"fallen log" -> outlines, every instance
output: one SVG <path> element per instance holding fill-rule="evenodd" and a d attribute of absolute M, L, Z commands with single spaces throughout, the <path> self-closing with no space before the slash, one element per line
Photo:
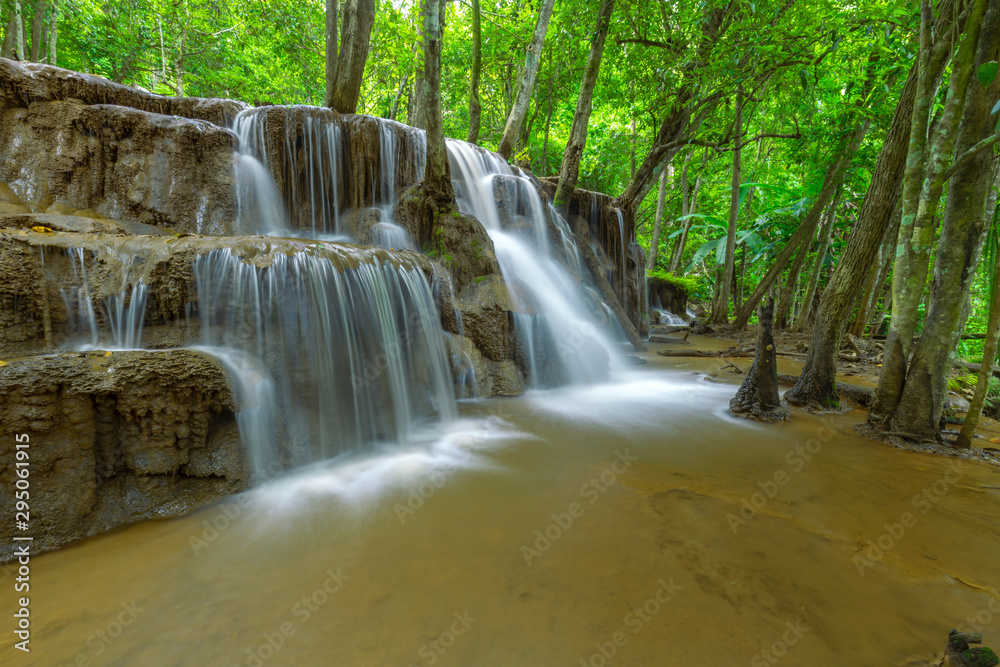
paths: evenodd
<path fill-rule="evenodd" d="M 867 408 L 872 402 L 874 395 L 874 390 L 868 387 L 864 387 L 847 383 L 837 382 L 836 387 L 838 394 L 849 402 L 853 407 L 862 408 Z M 778 375 L 779 384 L 789 386 L 794 386 L 798 380 L 798 376 L 783 374 Z"/>
<path fill-rule="evenodd" d="M 658 350 L 657 354 L 661 356 L 670 357 L 753 357 L 754 353 L 750 351 L 738 349 L 736 350 L 718 351 L 696 350 Z"/>
<path fill-rule="evenodd" d="M 970 362 L 960 359 L 955 359 L 952 366 L 959 368 L 963 368 L 976 373 L 980 372 L 981 368 L 981 363 Z M 997 368 L 992 371 L 993 376 L 1000 378 L 1000 368 Z"/>

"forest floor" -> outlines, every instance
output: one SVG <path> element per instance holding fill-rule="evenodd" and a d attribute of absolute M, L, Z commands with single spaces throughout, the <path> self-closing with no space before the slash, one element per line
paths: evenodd
<path fill-rule="evenodd" d="M 717 354 L 721 364 L 709 371 L 709 376 L 728 382 L 739 382 L 751 366 L 757 333 L 754 326 L 739 331 L 730 327 L 697 328 L 697 334 L 685 327 L 654 325 L 651 329 L 651 350 L 662 356 L 683 359 L 689 354 L 695 357 Z M 879 438 L 884 443 L 904 450 L 934 453 L 971 460 L 980 460 L 1000 467 L 1000 420 L 984 414 L 981 418 L 971 450 L 960 450 L 950 446 L 963 422 L 971 393 L 967 396 L 949 392 L 945 410 L 946 426 L 941 434 L 942 442 L 938 444 L 908 442 L 892 436 Z M 864 436 L 863 418 L 868 396 L 878 383 L 881 366 L 882 347 L 879 341 L 845 337 L 845 343 L 838 356 L 838 382 L 858 388 L 847 395 L 842 391 L 846 410 L 854 409 L 859 412 L 858 432 Z M 774 337 L 778 359 L 779 382 L 788 387 L 800 373 L 808 351 L 810 332 L 798 333 L 775 330 Z"/>

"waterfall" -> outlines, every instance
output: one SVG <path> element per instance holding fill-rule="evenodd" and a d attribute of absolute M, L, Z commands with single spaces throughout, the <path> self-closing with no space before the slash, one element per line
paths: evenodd
<path fill-rule="evenodd" d="M 140 274 L 141 257 L 118 257 L 108 248 L 108 254 L 116 260 L 120 288 L 102 299 L 97 299 L 93 293 L 91 283 L 86 264 L 86 250 L 81 247 L 68 247 L 65 252 L 70 261 L 75 284 L 60 288 L 60 293 L 68 317 L 67 329 L 89 333 L 90 341 L 85 347 L 95 348 L 128 349 L 141 349 L 142 332 L 145 316 L 148 288 Z M 102 343 L 101 327 L 99 321 L 99 312 L 109 330 L 110 337 Z M 139 263 L 132 259 L 140 259 Z"/>
<path fill-rule="evenodd" d="M 482 223 L 493 242 L 501 270 L 515 303 L 520 303 L 531 317 L 514 317 L 518 336 L 525 350 L 532 385 L 593 381 L 606 376 L 607 361 L 616 357 L 613 344 L 600 330 L 590 313 L 583 286 L 572 278 L 567 270 L 554 259 L 549 241 L 549 215 L 533 182 L 494 154 L 462 141 L 448 140 L 447 144 L 453 179 L 460 210 L 475 217 Z M 563 221 L 557 227 L 563 244 L 573 237 Z M 580 267 L 578 248 L 572 242 L 572 252 L 565 253 Z M 538 370 L 547 364 L 549 370 L 544 373 Z"/>
<path fill-rule="evenodd" d="M 252 417 L 274 425 L 277 439 L 285 443 L 278 454 L 264 446 L 255 465 L 274 468 L 268 457 L 279 456 L 283 467 L 321 460 L 376 442 L 406 442 L 416 421 L 427 418 L 450 419 L 457 414 L 442 334 L 428 283 L 419 267 L 396 263 L 371 253 L 363 255 L 347 246 L 328 246 L 314 253 L 274 254 L 272 265 L 262 268 L 245 262 L 226 248 L 196 258 L 193 268 L 199 296 L 198 308 L 204 346 L 228 348 L 254 361 L 226 362 L 231 373 L 267 377 L 260 369 L 268 369 L 275 382 L 273 397 L 258 401 L 273 411 L 271 417 Z"/>

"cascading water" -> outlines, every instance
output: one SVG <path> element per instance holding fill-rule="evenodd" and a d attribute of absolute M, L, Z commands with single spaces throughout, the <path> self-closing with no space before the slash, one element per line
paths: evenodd
<path fill-rule="evenodd" d="M 253 378 L 274 377 L 273 398 L 257 398 L 257 404 L 267 404 L 273 415 L 247 417 L 257 424 L 274 424 L 275 438 L 285 444 L 276 450 L 269 438 L 258 444 L 252 457 L 260 475 L 273 468 L 274 456 L 286 467 L 329 458 L 374 442 L 402 442 L 409 437 L 413 423 L 424 417 L 454 418 L 456 409 L 440 326 L 427 282 L 418 266 L 396 265 L 387 257 L 354 255 L 348 247 L 330 245 L 314 254 L 275 255 L 271 266 L 261 269 L 222 249 L 197 258 L 194 265 L 204 343 L 209 351 L 222 347 L 232 351 L 218 356 L 232 373 L 240 376 L 238 394 L 259 397 L 259 391 L 245 388 L 259 382 Z"/>
<path fill-rule="evenodd" d="M 604 335 L 589 314 L 582 286 L 551 256 L 546 209 L 533 183 L 497 156 L 465 142 L 449 140 L 447 145 L 459 209 L 477 218 L 483 225 L 493 241 L 500 267 L 514 300 L 522 305 L 530 317 L 514 317 L 519 337 L 525 347 L 531 382 L 537 385 L 552 381 L 573 382 L 593 381 L 606 375 L 608 359 L 615 359 L 614 346 Z M 538 369 L 553 360 L 556 368 L 547 374 L 540 373 Z M 564 223 L 557 228 L 565 245 L 568 230 Z M 579 254 L 574 242 L 572 256 L 579 266 Z M 506 196 L 495 196 L 500 187 Z"/>
<path fill-rule="evenodd" d="M 141 347 L 142 331 L 144 322 L 148 288 L 132 267 L 136 264 L 130 256 L 127 261 L 120 261 L 120 290 L 100 300 L 96 308 L 86 265 L 86 250 L 79 247 L 70 247 L 65 250 L 74 275 L 74 285 L 59 288 L 68 318 L 68 329 L 86 332 L 90 337 L 89 348 L 101 347 L 116 349 L 137 349 Z M 102 346 L 100 325 L 98 319 L 98 308 L 109 330 L 110 336 L 108 341 Z"/>

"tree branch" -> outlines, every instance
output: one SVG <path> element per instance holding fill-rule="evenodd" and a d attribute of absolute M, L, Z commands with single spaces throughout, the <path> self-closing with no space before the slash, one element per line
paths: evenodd
<path fill-rule="evenodd" d="M 949 169 L 944 173 L 944 180 L 948 180 L 955 172 L 973 158 L 979 152 L 1000 141 L 1000 132 L 979 142 L 966 151 L 963 155 L 956 159 Z"/>

